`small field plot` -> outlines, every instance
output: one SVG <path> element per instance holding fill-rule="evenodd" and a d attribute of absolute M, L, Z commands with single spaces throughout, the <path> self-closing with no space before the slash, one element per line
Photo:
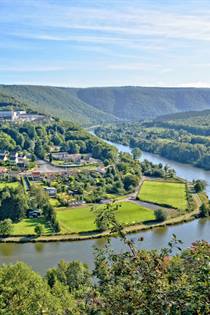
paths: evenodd
<path fill-rule="evenodd" d="M 95 218 L 95 214 L 91 210 L 91 206 L 90 205 L 86 206 L 73 208 L 57 208 L 57 218 L 60 224 L 62 233 L 74 233 L 92 231 L 97 229 L 95 223 L 94 224 Z M 127 225 L 155 219 L 153 210 L 147 209 L 136 204 L 131 202 L 118 202 L 119 207 L 116 213 L 117 219 L 122 223 Z M 104 207 L 104 205 L 100 205 L 99 207 Z"/>
<path fill-rule="evenodd" d="M 166 182 L 162 181 L 145 180 L 140 190 L 139 197 L 140 200 L 157 204 L 161 205 L 165 205 L 170 207 L 179 209 L 184 210 L 187 208 L 186 191 L 185 184 L 183 183 Z"/>
<path fill-rule="evenodd" d="M 5 187 L 13 188 L 17 188 L 20 184 L 19 182 L 0 182 L 0 189 L 3 189 Z"/>
<path fill-rule="evenodd" d="M 36 226 L 36 225 L 40 224 L 43 226 L 44 230 L 44 234 L 49 234 L 52 232 L 45 222 L 44 218 L 37 218 L 32 219 L 28 218 L 27 219 L 23 219 L 22 221 L 13 224 L 13 230 L 12 234 L 15 235 L 31 235 L 35 234 L 34 230 Z"/>

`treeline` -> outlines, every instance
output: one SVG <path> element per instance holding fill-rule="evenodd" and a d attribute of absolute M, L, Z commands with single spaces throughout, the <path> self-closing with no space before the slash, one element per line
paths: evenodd
<path fill-rule="evenodd" d="M 195 135 L 208 136 L 210 135 L 210 111 L 206 109 L 206 111 L 193 112 L 181 113 L 171 115 L 163 117 L 152 122 L 153 127 L 154 126 L 168 128 L 176 130 L 178 130 L 182 129 L 187 131 L 190 133 Z"/>
<path fill-rule="evenodd" d="M 170 247 L 161 251 L 151 250 L 137 250 L 132 242 L 124 240 L 129 246 L 129 251 L 118 254 L 108 249 L 97 251 L 94 269 L 92 273 L 86 265 L 78 261 L 67 262 L 61 261 L 57 267 L 50 269 L 44 277 L 34 272 L 26 265 L 20 262 L 13 265 L 0 265 L 0 314 L 35 315 L 43 314 L 50 315 L 111 315 L 115 314 L 122 315 L 128 314 L 137 315 L 153 314 L 158 315 L 167 314 L 171 315 L 178 314 L 197 314 L 208 315 L 210 308 L 209 273 L 209 263 L 210 257 L 209 244 L 202 242 L 195 243 L 188 249 L 182 251 L 175 256 L 171 256 L 173 246 L 180 247 L 179 241 L 175 239 L 170 243 Z"/>
<path fill-rule="evenodd" d="M 45 218 L 45 222 L 48 222 L 54 232 L 59 232 L 60 228 L 59 224 L 56 218 L 56 213 L 54 209 L 50 204 L 49 197 L 45 191 L 41 187 L 37 186 L 32 186 L 29 192 L 26 194 L 22 186 L 20 185 L 16 188 L 5 187 L 0 190 L 0 235 L 7 235 L 11 234 L 12 230 L 12 223 L 16 223 L 27 217 L 28 211 L 31 209 L 39 209 L 41 213 L 40 214 Z M 8 224 L 9 221 L 5 221 L 9 219 L 11 222 L 11 224 Z M 7 225 L 7 229 L 3 228 Z"/>
<path fill-rule="evenodd" d="M 210 170 L 210 141 L 208 137 L 194 135 L 182 129 L 179 130 L 163 128 L 163 125 L 154 126 L 154 123 L 138 123 L 134 124 L 126 123 L 122 124 L 118 124 L 114 126 L 100 127 L 95 131 L 98 136 L 111 141 L 121 143 L 129 146 L 133 148 L 138 147 L 144 151 L 158 154 L 169 159 L 184 163 L 194 164 L 194 165 Z"/>
<path fill-rule="evenodd" d="M 24 122 L 19 124 L 9 123 L 5 123 L 0 126 L 0 151 L 7 151 L 11 152 L 24 151 L 32 154 L 32 156 L 44 159 L 54 147 L 59 147 L 59 151 L 66 151 L 70 153 L 91 153 L 93 157 L 106 161 L 113 160 L 116 154 L 116 149 L 101 141 L 87 132 L 71 123 L 57 122 L 50 122 L 45 124 L 41 124 Z"/>

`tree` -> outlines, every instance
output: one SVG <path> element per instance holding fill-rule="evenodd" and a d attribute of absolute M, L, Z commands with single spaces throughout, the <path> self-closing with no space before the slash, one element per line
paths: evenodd
<path fill-rule="evenodd" d="M 2 151 L 7 150 L 11 151 L 9 150 L 14 150 L 16 145 L 15 141 L 13 140 L 11 136 L 1 131 L 0 132 L 0 150 Z"/>
<path fill-rule="evenodd" d="M 38 158 L 43 159 L 45 158 L 45 151 L 43 146 L 41 142 L 39 141 L 38 140 L 35 144 L 34 151 L 34 153 Z"/>
<path fill-rule="evenodd" d="M 157 221 L 162 222 L 166 220 L 167 218 L 167 213 L 166 211 L 162 209 L 159 209 L 155 211 L 155 217 Z"/>
<path fill-rule="evenodd" d="M 37 185 L 31 185 L 30 194 L 30 207 L 32 208 L 39 209 L 43 209 L 49 202 L 49 197 L 47 193 L 48 192 L 45 192 L 43 188 Z"/>
<path fill-rule="evenodd" d="M 132 188 L 137 186 L 139 181 L 138 177 L 134 175 L 130 174 L 128 174 L 124 177 L 123 181 L 124 183 L 124 187 L 126 191 L 132 189 Z"/>
<path fill-rule="evenodd" d="M 6 219 L 2 221 L 0 221 L 0 235 L 10 235 L 12 232 L 13 231 L 13 227 L 11 219 Z"/>
<path fill-rule="evenodd" d="M 25 215 L 28 208 L 28 198 L 24 191 L 21 187 L 19 187 L 15 189 L 7 187 L 0 191 L 0 202 L 1 200 L 0 207 L 0 220 L 9 219 L 13 220 L 11 221 L 16 222 L 22 219 Z"/>
<path fill-rule="evenodd" d="M 133 159 L 135 160 L 140 159 L 140 158 L 142 154 L 141 150 L 139 150 L 141 149 L 137 147 L 132 150 Z"/>
<path fill-rule="evenodd" d="M 43 234 L 44 230 L 43 226 L 41 224 L 37 224 L 39 225 L 36 225 L 34 230 L 37 236 L 41 236 Z"/>
<path fill-rule="evenodd" d="M 82 263 L 78 261 L 73 261 L 68 263 L 62 260 L 61 260 L 56 269 L 54 268 L 50 269 L 47 273 L 47 277 L 48 283 L 51 287 L 53 287 L 57 281 L 68 286 L 69 292 L 73 293 L 74 292 L 78 295 L 82 294 L 81 293 L 86 291 L 90 286 L 92 281 L 91 279 L 91 275 L 90 273 L 87 265 Z"/>
<path fill-rule="evenodd" d="M 74 154 L 79 153 L 79 146 L 73 141 L 68 141 L 68 151 L 70 154 Z"/>
<path fill-rule="evenodd" d="M 193 182 L 194 186 L 194 188 L 197 194 L 198 193 L 204 191 L 206 186 L 206 182 L 201 180 L 197 180 Z"/>
<path fill-rule="evenodd" d="M 38 274 L 32 271 L 30 267 L 23 263 L 17 263 L 14 265 L 0 265 L 0 289 L 1 293 L 0 306 L 0 314 L 10 315 L 14 314 L 21 315 L 33 315 L 48 314 L 65 315 L 63 314 L 75 315 L 79 314 L 73 297 L 67 291 L 64 287 L 55 285 L 53 289 L 50 288 L 45 279 L 44 279 Z"/>
<path fill-rule="evenodd" d="M 203 217 L 208 217 L 209 213 L 209 208 L 205 205 L 207 204 L 203 203 L 202 204 L 200 207 L 200 216 Z"/>
<path fill-rule="evenodd" d="M 49 153 L 49 162 L 52 163 L 53 159 L 52 153 Z"/>
<path fill-rule="evenodd" d="M 95 214 L 96 216 L 95 223 L 99 230 L 104 231 L 112 227 L 113 226 L 113 222 L 115 222 L 115 214 L 119 207 L 119 205 L 112 203 L 114 204 L 108 204 L 102 208 L 94 208 L 93 206 L 92 210 Z"/>

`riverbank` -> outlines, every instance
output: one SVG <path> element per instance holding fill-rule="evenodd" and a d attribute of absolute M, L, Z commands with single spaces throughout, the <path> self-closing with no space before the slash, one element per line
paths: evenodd
<path fill-rule="evenodd" d="M 104 232 L 99 232 L 95 231 L 83 233 L 73 234 L 61 234 L 45 236 L 44 235 L 39 237 L 31 236 L 18 236 L 0 237 L 0 243 L 32 243 L 49 242 L 80 241 L 110 237 L 114 237 L 116 233 L 111 233 L 109 230 Z M 127 226 L 122 230 L 127 234 L 143 231 L 150 230 L 157 228 L 175 225 L 179 224 L 186 223 L 195 219 L 198 218 L 199 208 L 191 212 L 165 221 L 160 223 L 157 222 L 149 224 L 138 224 Z"/>
<path fill-rule="evenodd" d="M 159 155 L 143 151 L 142 150 L 142 155 L 140 159 L 141 161 L 146 160 L 153 163 L 153 164 L 157 164 L 161 163 L 164 167 L 166 165 L 168 166 L 176 171 L 176 176 L 184 179 L 190 182 L 197 179 L 203 180 L 207 183 L 206 190 L 207 195 L 210 199 L 210 171 L 207 171 L 201 168 L 196 167 L 189 164 L 186 164 L 174 161 L 175 160 L 170 160 Z M 128 146 L 120 144 L 115 143 L 110 141 L 107 141 L 103 139 L 103 140 L 112 145 L 116 147 L 119 151 L 124 152 L 131 153 L 132 149 Z"/>
<path fill-rule="evenodd" d="M 186 210 L 185 211 L 176 209 L 172 207 L 166 206 L 159 204 L 152 203 L 152 201 L 142 202 L 139 198 L 139 196 L 143 182 L 150 183 L 167 184 L 179 185 L 180 181 L 175 180 L 172 182 L 167 181 L 165 182 L 161 179 L 152 180 L 147 177 L 143 177 L 135 191 L 115 201 L 116 204 L 119 205 L 117 216 L 116 216 L 120 223 L 124 225 L 124 233 L 131 233 L 153 229 L 153 228 L 176 224 L 190 221 L 198 217 L 199 209 L 202 202 L 202 198 L 206 197 L 204 193 L 200 194 L 192 194 L 194 207 L 194 210 L 190 212 Z M 52 234 L 52 231 L 48 231 L 46 230 L 42 236 L 38 237 L 34 234 L 20 232 L 9 236 L 0 238 L 0 243 L 25 243 L 30 242 L 34 243 L 39 242 L 74 241 L 96 239 L 114 235 L 109 232 L 111 231 L 100 232 L 96 229 L 94 213 L 93 213 L 91 204 L 90 206 L 84 205 L 84 206 L 72 208 L 57 208 L 57 215 L 61 228 L 61 232 L 58 234 Z M 155 221 L 154 211 L 158 209 L 162 209 L 167 213 L 168 219 L 163 222 L 159 222 Z M 104 207 L 101 203 L 98 207 Z"/>

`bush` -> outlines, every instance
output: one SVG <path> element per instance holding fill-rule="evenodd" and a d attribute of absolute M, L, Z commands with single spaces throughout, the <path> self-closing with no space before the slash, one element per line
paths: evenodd
<path fill-rule="evenodd" d="M 204 202 L 200 207 L 200 216 L 203 217 L 208 217 L 209 213 L 209 209 Z"/>
<path fill-rule="evenodd" d="M 0 221 L 0 235 L 9 235 L 11 234 L 13 229 L 12 222 L 10 219 L 6 219 L 2 221 Z"/>
<path fill-rule="evenodd" d="M 159 209 L 155 211 L 155 217 L 157 221 L 162 222 L 166 220 L 167 218 L 167 213 L 166 211 L 162 209 Z"/>
<path fill-rule="evenodd" d="M 44 230 L 42 225 L 40 224 L 38 224 L 35 228 L 34 230 L 37 236 L 41 236 L 43 234 Z"/>

